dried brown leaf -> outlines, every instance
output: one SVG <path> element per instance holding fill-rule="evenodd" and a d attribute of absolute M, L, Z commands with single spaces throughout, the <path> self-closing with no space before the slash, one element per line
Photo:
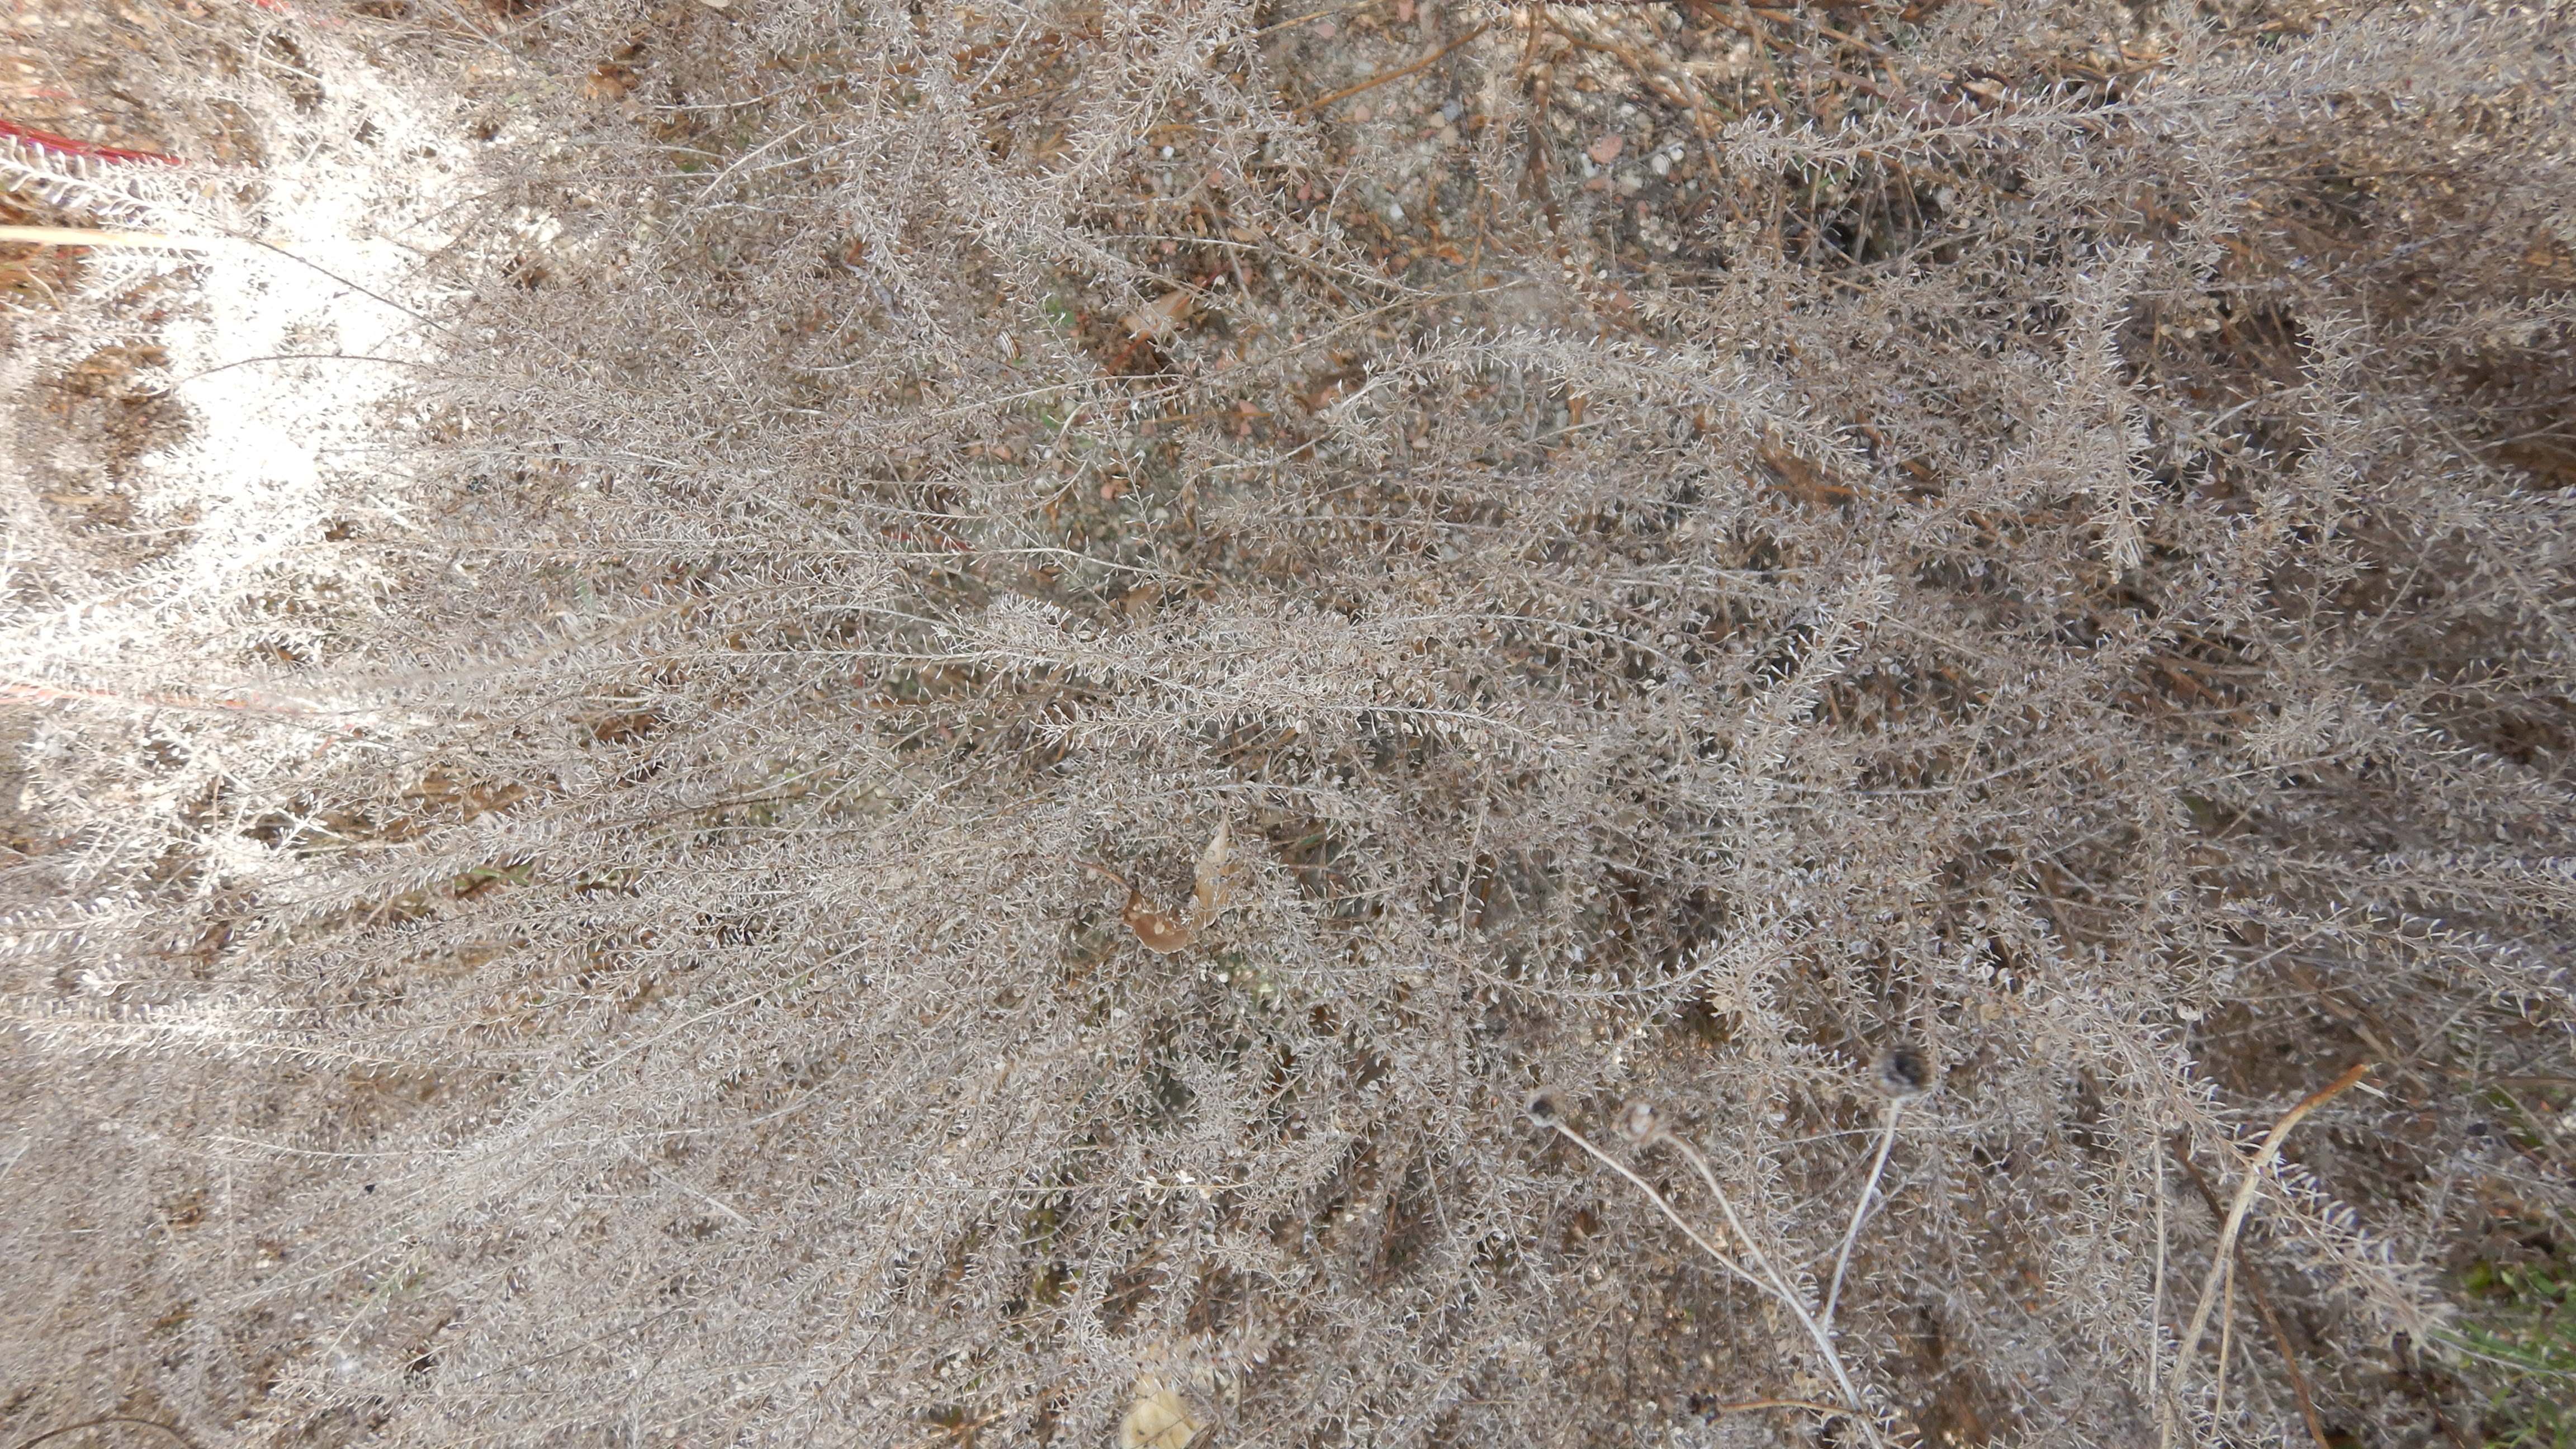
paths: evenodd
<path fill-rule="evenodd" d="M 1222 821 L 1196 863 L 1194 885 L 1195 919 L 1202 925 L 1212 921 L 1222 902 L 1225 868 L 1229 851 L 1228 825 Z"/>
<path fill-rule="evenodd" d="M 1131 334 L 1138 337 L 1161 338 L 1170 334 L 1186 319 L 1194 306 L 1190 293 L 1175 290 L 1156 301 L 1127 315 L 1122 321 Z"/>
<path fill-rule="evenodd" d="M 1164 954 L 1178 952 L 1192 943 L 1198 934 L 1196 926 L 1156 910 L 1145 904 L 1141 893 L 1132 890 L 1122 909 L 1122 919 L 1148 949 Z"/>

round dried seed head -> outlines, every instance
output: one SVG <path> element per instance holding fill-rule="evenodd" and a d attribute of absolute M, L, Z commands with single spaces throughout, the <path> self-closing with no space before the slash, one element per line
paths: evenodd
<path fill-rule="evenodd" d="M 1642 1145 L 1654 1141 L 1662 1132 L 1658 1111 L 1652 1103 L 1642 1100 L 1630 1100 L 1622 1109 L 1617 1120 L 1617 1129 L 1622 1136 L 1635 1143 Z"/>
<path fill-rule="evenodd" d="M 1566 1105 L 1561 1092 L 1551 1087 L 1542 1087 L 1532 1092 L 1526 1099 L 1523 1110 L 1530 1123 L 1543 1130 L 1561 1125 L 1566 1115 Z"/>
<path fill-rule="evenodd" d="M 1879 1091 L 1892 1098 L 1909 1098 L 1927 1093 L 1937 1082 L 1938 1074 L 1931 1060 L 1915 1047 L 1899 1045 L 1882 1050 L 1873 1064 L 1873 1082 Z"/>

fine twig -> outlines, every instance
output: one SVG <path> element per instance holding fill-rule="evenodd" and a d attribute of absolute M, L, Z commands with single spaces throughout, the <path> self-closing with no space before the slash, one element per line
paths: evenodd
<path fill-rule="evenodd" d="M 1249 34 L 1256 39 L 1318 21 L 1329 19 L 1354 11 L 1368 8 L 1376 0 L 1356 0 L 1351 3 L 1308 12 L 1260 27 Z"/>
<path fill-rule="evenodd" d="M 1713 1196 L 1750 1261 L 1762 1271 L 1774 1296 L 1795 1317 L 1816 1347 L 1872 1445 L 1880 1442 L 1875 1423 L 1870 1419 L 1865 1401 L 1848 1375 L 1826 1326 L 1819 1322 L 1803 1298 L 1776 1269 L 1742 1221 L 1704 1156 L 1679 1136 L 1667 1134 L 1657 1139 L 1670 1144 L 1686 1157 Z"/>
<path fill-rule="evenodd" d="M 1495 22 L 1487 21 L 1479 24 L 1457 38 L 1409 65 L 1377 75 L 1309 102 L 1297 109 L 1301 113 L 1311 115 L 1318 113 L 1341 101 L 1369 90 L 1419 73 L 1480 36 L 1492 27 Z"/>
<path fill-rule="evenodd" d="M 1715 1246 L 1683 1217 L 1658 1190 L 1563 1121 L 1545 1123 L 1632 1184 L 1703 1253 L 1740 1279 L 1780 1301 L 1809 1334 L 1850 1407 L 1834 1412 L 1847 1413 L 1873 1447 L 1883 1442 L 1861 1396 L 1848 1375 L 1830 1339 L 1808 1309 L 1771 1268 L 1767 1257 L 1746 1233 L 1729 1200 L 1700 1155 L 1679 1137 L 1667 1135 L 1659 1139 L 1679 1149 L 1698 1171 L 1711 1190 L 1760 1277 Z"/>
<path fill-rule="evenodd" d="M 2234 1247 L 2238 1268 L 2248 1287 L 2256 1307 L 2278 1349 L 2304 1423 L 2317 1449 L 2333 1449 L 2314 1404 L 2313 1389 L 2298 1359 L 2283 1323 L 2271 1300 L 2264 1280 L 2241 1240 Z M 2190 1159 L 2182 1141 L 2175 1142 L 2175 1156 L 2214 1217 L 2222 1211 L 2217 1195 L 2205 1176 Z"/>
<path fill-rule="evenodd" d="M 1901 1114 L 1908 1098 L 1893 1098 L 1888 1103 L 1886 1117 L 1869 1174 L 1857 1201 L 1836 1257 L 1821 1317 L 1822 1324 L 1829 1332 L 1834 1320 L 1840 1292 L 1851 1255 L 1889 1158 Z"/>
<path fill-rule="evenodd" d="M 1846 1415 L 1851 1411 L 1815 1401 L 1791 1398 L 1762 1398 L 1709 1406 L 1704 1412 L 1718 1414 L 1777 1408 L 1796 1409 L 1837 1416 Z"/>
<path fill-rule="evenodd" d="M 2168 1402 L 2161 1389 L 2162 1329 L 2169 1257 L 2167 1214 L 2161 1156 L 2152 1160 L 2155 1171 L 2153 1186 L 2155 1249 L 2153 1276 L 2147 1323 L 2147 1391 L 2151 1401 L 2163 1406 Z"/>
<path fill-rule="evenodd" d="M 2227 1260 L 2222 1280 L 2221 1300 L 2217 1316 L 2219 1335 L 2216 1365 L 2213 1376 L 2212 1405 L 2211 1413 L 2214 1420 L 2224 1422 L 2226 1404 L 2227 1376 L 2232 1357 L 2235 1311 L 2236 1255 L 2231 1254 Z"/>
<path fill-rule="evenodd" d="M 1723 1268 L 1757 1289 L 1769 1292 L 1768 1286 L 1721 1249 L 1709 1241 L 1679 1213 L 1661 1193 L 1626 1166 L 1599 1149 L 1580 1133 L 1561 1123 L 1550 1124 L 1580 1148 L 1638 1188 L 1658 1210 L 1700 1250 Z"/>
<path fill-rule="evenodd" d="M 1548 31 L 1579 49 L 1612 56 L 1627 66 L 1643 85 L 1663 99 L 1688 111 L 1704 136 L 1714 135 L 1724 124 L 1724 119 L 1672 81 L 1658 73 L 1657 67 L 1635 51 L 1612 40 L 1582 35 L 1551 21 L 1542 21 Z"/>
<path fill-rule="evenodd" d="M 2302 1099 L 2276 1122 L 2244 1169 L 2240 1184 L 2231 1202 L 2201 1292 L 2175 1357 L 2174 1381 L 2177 1388 L 2194 1357 L 2213 1310 L 2245 1220 L 2265 1174 L 2292 1129 L 2310 1113 L 2358 1083 L 2374 1064 L 2364 1061 L 2353 1066 L 2328 1085 Z M 2174 1428 L 2169 1417 L 2165 1433 L 2169 1440 Z"/>
<path fill-rule="evenodd" d="M 212 236 L 146 231 L 31 225 L 0 225 L 0 242 L 97 248 L 157 249 L 205 252 L 235 250 L 242 252 L 269 251 L 443 333 L 452 330 L 445 324 L 364 285 L 276 245 L 250 237 Z M 313 354 L 336 357 L 344 354 Z"/>
<path fill-rule="evenodd" d="M 122 1415 L 105 1415 L 55 1428 L 18 1442 L 12 1449 L 30 1449 L 39 1444 L 67 1435 L 102 1426 L 117 1425 L 155 1430 L 193 1449 L 195 1442 L 175 1426 L 158 1420 Z"/>

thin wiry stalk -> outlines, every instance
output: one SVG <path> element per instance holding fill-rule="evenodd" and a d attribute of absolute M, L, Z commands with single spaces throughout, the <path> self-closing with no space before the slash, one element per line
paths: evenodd
<path fill-rule="evenodd" d="M 1847 1266 L 1890 1153 L 1907 1098 L 1898 1097 L 1888 1102 L 1871 1167 L 1837 1252 L 1820 1321 L 1827 1331 L 1831 1331 Z"/>
<path fill-rule="evenodd" d="M 2367 1061 L 2355 1064 L 2323 1088 L 2309 1094 L 2281 1116 L 2246 1163 L 2221 1228 L 2210 1267 L 2176 1353 L 2173 1379 L 2178 1389 L 2187 1374 L 2224 1284 L 2231 1282 L 2234 1246 L 2266 1173 L 2293 1128 L 2309 1114 L 2360 1082 L 2374 1064 Z M 2175 1428 L 2173 1416 L 2166 1416 L 2164 1435 L 2169 1442 Z M 2218 1382 L 2224 1387 L 2224 1364 L 2222 1360 Z"/>
<path fill-rule="evenodd" d="M 1678 1135 L 1667 1133 L 1655 1139 L 1678 1149 L 1696 1170 L 1765 1281 L 1763 1286 L 1795 1317 L 1823 1359 L 1854 1411 L 1856 1419 L 1874 1443 L 1879 1439 L 1869 1406 L 1849 1377 L 1830 1334 L 1792 1283 L 1777 1271 L 1769 1257 L 1748 1231 L 1704 1156 Z"/>

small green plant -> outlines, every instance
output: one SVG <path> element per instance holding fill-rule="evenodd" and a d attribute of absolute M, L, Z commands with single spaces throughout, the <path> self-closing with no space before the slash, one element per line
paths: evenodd
<path fill-rule="evenodd" d="M 2463 1285 L 2477 1306 L 2455 1340 L 2474 1366 L 2471 1375 L 2486 1390 L 2486 1442 L 2501 1449 L 2563 1449 L 2576 1444 L 2576 1311 L 2576 1280 L 2564 1259 L 2554 1256 L 2541 1262 L 2514 1265 L 2480 1261 L 2464 1275 Z"/>

